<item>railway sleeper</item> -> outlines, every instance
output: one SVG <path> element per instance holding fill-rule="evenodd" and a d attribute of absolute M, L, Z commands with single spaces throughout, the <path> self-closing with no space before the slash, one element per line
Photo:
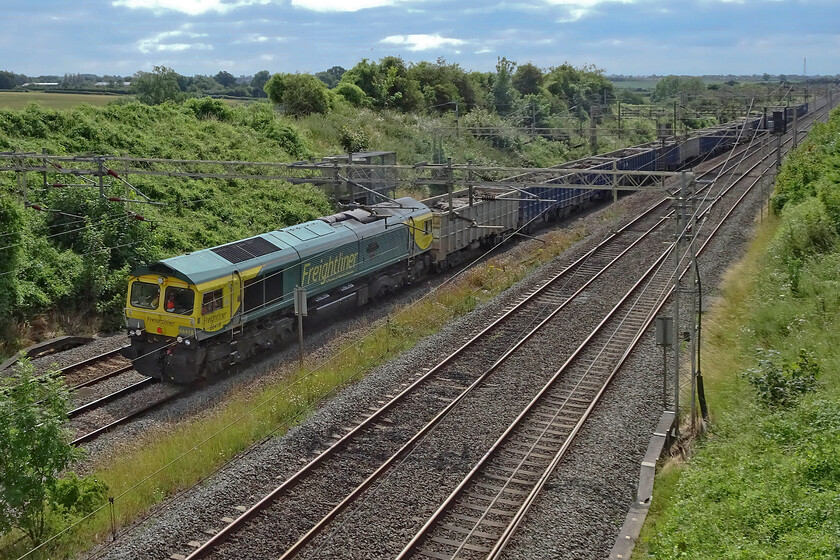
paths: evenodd
<path fill-rule="evenodd" d="M 472 492 L 466 492 L 465 495 L 471 498 L 487 501 L 493 503 L 497 503 L 514 506 L 518 506 L 522 502 L 494 496 L 483 495 L 478 493 Z"/>
<path fill-rule="evenodd" d="M 444 529 L 455 532 L 465 534 L 471 534 L 477 537 L 496 540 L 502 535 L 499 533 L 490 533 L 472 528 L 463 527 L 452 523 L 445 523 L 440 525 Z"/>

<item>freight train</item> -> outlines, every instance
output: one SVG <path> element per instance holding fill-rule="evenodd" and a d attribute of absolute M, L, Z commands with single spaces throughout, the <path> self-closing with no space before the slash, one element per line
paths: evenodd
<path fill-rule="evenodd" d="M 135 270 L 129 279 L 125 316 L 131 344 L 122 351 L 142 375 L 187 384 L 228 369 L 259 352 L 283 344 L 295 336 L 294 288 L 304 288 L 310 314 L 325 315 L 365 305 L 423 277 L 430 272 L 443 270 L 520 230 L 528 230 L 543 222 L 561 218 L 605 197 L 610 190 L 552 187 L 549 183 L 496 195 L 481 196 L 480 186 L 420 201 L 407 197 L 338 213 L 243 240 L 170 258 Z M 768 125 L 757 118 L 714 129 L 680 141 L 656 142 L 583 159 L 558 166 L 570 183 L 568 175 L 607 169 L 648 171 L 681 169 L 734 147 L 738 139 L 749 140 L 754 129 Z M 610 189 L 610 177 L 603 175 L 604 189 Z M 792 110 L 806 114 L 807 105 Z"/>

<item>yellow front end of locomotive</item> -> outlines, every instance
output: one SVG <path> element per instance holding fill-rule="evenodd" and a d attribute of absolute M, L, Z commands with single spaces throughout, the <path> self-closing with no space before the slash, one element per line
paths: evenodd
<path fill-rule="evenodd" d="M 196 285 L 192 285 L 176 278 L 153 275 L 146 275 L 132 278 L 129 285 L 126 313 L 127 324 L 130 330 L 140 330 L 153 335 L 175 338 L 192 336 L 199 330 L 214 332 L 224 328 L 240 305 L 239 289 L 228 279 Z"/>

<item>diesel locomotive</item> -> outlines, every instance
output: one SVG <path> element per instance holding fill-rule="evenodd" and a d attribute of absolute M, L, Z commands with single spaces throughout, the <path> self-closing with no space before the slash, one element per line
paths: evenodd
<path fill-rule="evenodd" d="M 305 289 L 310 313 L 321 314 L 362 305 L 420 277 L 431 266 L 428 253 L 432 240 L 432 214 L 427 206 L 411 198 L 400 198 L 395 201 L 372 206 L 370 210 L 354 209 L 231 243 L 163 260 L 134 271 L 129 279 L 126 318 L 131 344 L 122 354 L 132 360 L 138 373 L 188 384 L 292 337 L 295 323 L 293 305 L 294 287 Z"/>

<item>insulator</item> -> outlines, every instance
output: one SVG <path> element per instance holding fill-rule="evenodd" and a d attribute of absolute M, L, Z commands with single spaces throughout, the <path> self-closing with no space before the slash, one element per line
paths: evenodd
<path fill-rule="evenodd" d="M 146 221 L 146 219 L 144 216 L 136 214 L 133 215 L 134 219 L 141 221 Z"/>
<path fill-rule="evenodd" d="M 39 211 L 43 211 L 45 209 L 41 206 L 36 204 L 31 204 L 30 207 L 34 209 Z"/>
<path fill-rule="evenodd" d="M 52 184 L 52 187 L 60 188 L 65 186 L 67 185 L 59 182 L 56 182 Z"/>
<path fill-rule="evenodd" d="M 110 169 L 108 169 L 107 172 L 107 174 L 116 178 L 119 178 L 119 175 L 114 171 Z"/>
<path fill-rule="evenodd" d="M 108 201 L 117 202 L 121 202 L 122 200 L 121 198 L 117 197 L 108 197 L 107 199 Z"/>

